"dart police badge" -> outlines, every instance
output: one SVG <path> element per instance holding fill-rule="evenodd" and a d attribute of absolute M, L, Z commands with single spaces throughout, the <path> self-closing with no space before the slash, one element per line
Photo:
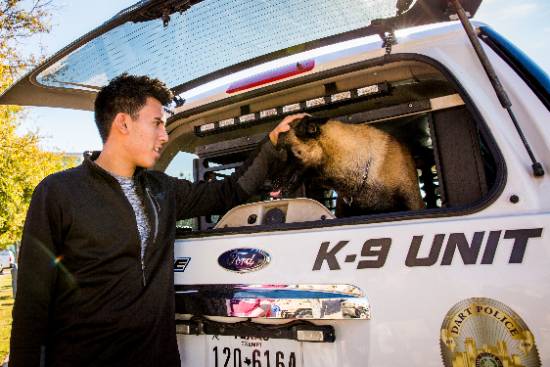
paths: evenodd
<path fill-rule="evenodd" d="M 457 303 L 447 314 L 441 327 L 440 344 L 443 361 L 446 367 L 536 367 L 541 366 L 540 360 L 533 335 L 524 321 L 509 307 L 498 301 L 487 298 L 470 298 Z"/>

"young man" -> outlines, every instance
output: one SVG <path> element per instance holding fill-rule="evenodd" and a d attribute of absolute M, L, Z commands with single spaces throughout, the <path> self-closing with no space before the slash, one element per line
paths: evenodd
<path fill-rule="evenodd" d="M 11 367 L 40 366 L 180 366 L 175 333 L 173 283 L 173 250 L 176 220 L 202 215 L 220 213 L 244 201 L 259 188 L 280 154 L 275 148 L 279 132 L 289 130 L 288 124 L 304 115 L 288 116 L 276 127 L 236 174 L 222 181 L 195 183 L 170 177 L 160 172 L 144 170 L 155 165 L 168 138 L 165 128 L 163 106 L 173 98 L 170 92 L 159 80 L 123 74 L 113 80 L 98 93 L 95 103 L 95 120 L 104 143 L 103 152 L 87 155 L 80 166 L 47 177 L 35 189 L 26 220 L 20 253 L 18 286 L 13 315 L 10 360 Z"/>

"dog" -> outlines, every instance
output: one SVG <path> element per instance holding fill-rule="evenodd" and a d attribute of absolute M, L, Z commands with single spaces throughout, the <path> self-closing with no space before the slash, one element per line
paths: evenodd
<path fill-rule="evenodd" d="M 289 131 L 279 135 L 278 148 L 286 150 L 288 157 L 286 171 L 278 181 L 295 187 L 306 179 L 310 179 L 316 184 L 336 191 L 338 195 L 336 216 L 346 216 L 406 210 L 418 210 L 425 207 L 420 194 L 417 175 L 414 161 L 408 149 L 390 134 L 375 127 L 364 124 L 351 124 L 332 119 L 307 116 L 292 123 Z M 294 172 L 289 179 L 290 170 Z"/>

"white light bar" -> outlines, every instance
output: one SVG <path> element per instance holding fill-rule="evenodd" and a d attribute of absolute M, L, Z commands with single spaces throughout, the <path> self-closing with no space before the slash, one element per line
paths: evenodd
<path fill-rule="evenodd" d="M 277 109 L 275 108 L 270 109 L 261 111 L 260 112 L 260 118 L 264 118 L 274 116 L 278 115 L 277 114 Z"/>
<path fill-rule="evenodd" d="M 248 123 L 246 126 L 251 123 L 260 122 L 259 120 L 272 118 L 281 115 L 289 114 L 304 110 L 313 109 L 333 103 L 338 103 L 342 101 L 352 101 L 356 99 L 361 99 L 379 95 L 389 92 L 391 87 L 389 83 L 385 82 L 383 83 L 360 87 L 360 88 L 339 92 L 331 95 L 323 96 L 279 107 L 275 107 L 257 112 L 243 115 L 239 117 L 230 118 L 207 124 L 195 127 L 195 132 L 200 135 L 205 135 L 213 132 L 222 131 L 233 126 Z"/>
<path fill-rule="evenodd" d="M 210 124 L 205 124 L 200 126 L 199 130 L 201 131 L 199 132 L 204 132 L 212 130 L 216 129 L 215 128 L 215 124 L 213 123 L 208 123 Z"/>
<path fill-rule="evenodd" d="M 325 99 L 324 97 L 320 97 L 315 99 L 307 100 L 305 103 L 307 108 L 310 108 L 318 106 L 325 105 Z"/>
<path fill-rule="evenodd" d="M 231 118 L 227 119 L 219 121 L 218 126 L 219 128 L 228 127 L 226 126 L 231 126 L 235 125 L 236 121 L 236 119 L 234 118 Z"/>
<path fill-rule="evenodd" d="M 357 96 L 362 96 L 374 94 L 379 92 L 380 90 L 379 86 L 377 85 L 373 85 L 369 86 L 360 88 L 357 89 Z"/>
<path fill-rule="evenodd" d="M 324 340 L 324 335 L 323 331 L 319 330 L 297 330 L 296 339 L 299 341 L 319 342 L 323 342 Z"/>
<path fill-rule="evenodd" d="M 302 108 L 301 107 L 300 103 L 296 103 L 294 104 L 286 105 L 282 107 L 282 111 L 283 113 L 287 113 L 291 112 L 298 111 Z"/>
<path fill-rule="evenodd" d="M 352 98 L 351 97 L 351 91 L 344 91 L 346 92 L 342 92 L 331 95 L 331 102 L 337 102 L 343 100 Z"/>
<path fill-rule="evenodd" d="M 239 117 L 239 122 L 242 123 L 249 122 L 255 120 L 255 113 L 248 113 L 250 114 L 243 115 Z"/>

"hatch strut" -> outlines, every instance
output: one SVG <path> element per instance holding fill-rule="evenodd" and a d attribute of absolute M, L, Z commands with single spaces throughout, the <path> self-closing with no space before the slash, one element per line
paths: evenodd
<path fill-rule="evenodd" d="M 391 29 L 388 31 L 380 33 L 380 37 L 381 37 L 383 42 L 382 47 L 385 48 L 385 56 L 389 56 L 391 54 L 393 45 L 397 45 L 397 40 L 394 31 Z"/>
<path fill-rule="evenodd" d="M 537 161 L 525 136 L 511 108 L 512 104 L 493 67 L 482 47 L 466 14 L 459 0 L 450 0 L 456 11 L 458 16 L 479 59 L 485 70 L 501 104 L 508 112 L 527 152 L 531 160 L 533 172 L 534 176 L 539 177 L 544 175 L 544 170 L 541 163 Z"/>

